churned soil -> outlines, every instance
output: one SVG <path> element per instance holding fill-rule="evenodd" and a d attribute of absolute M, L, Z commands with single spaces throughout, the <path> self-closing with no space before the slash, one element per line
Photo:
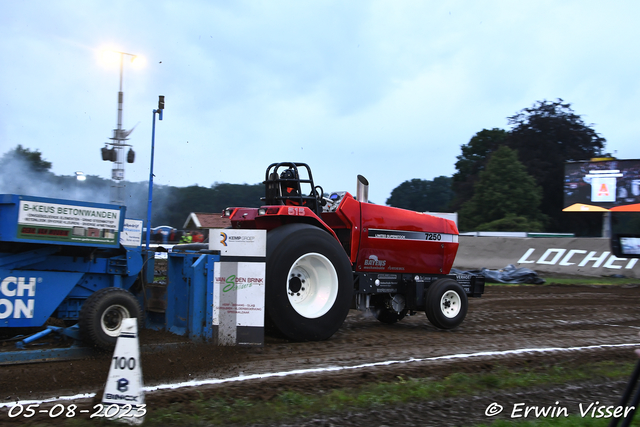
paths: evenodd
<path fill-rule="evenodd" d="M 370 315 L 352 311 L 339 331 L 327 341 L 298 343 L 268 336 L 263 347 L 221 347 L 192 343 L 168 333 L 144 330 L 140 332 L 142 368 L 145 386 L 209 379 L 230 379 L 260 374 L 264 377 L 148 392 L 145 397 L 150 410 L 174 403 L 209 397 L 244 398 L 270 400 L 285 390 L 319 394 L 338 388 L 352 388 L 378 381 L 395 381 L 399 378 L 440 378 L 455 372 L 477 373 L 490 371 L 497 366 L 515 368 L 559 363 L 580 364 L 601 361 L 628 362 L 635 360 L 634 348 L 616 345 L 640 343 L 640 285 L 610 286 L 530 285 L 526 286 L 488 286 L 483 297 L 469 299 L 469 311 L 462 325 L 452 331 L 441 331 L 432 326 L 421 312 L 393 325 L 383 324 Z M 567 407 L 569 414 L 579 414 L 578 405 L 588 406 L 592 402 L 615 405 L 624 389 L 625 381 L 609 381 L 595 377 L 591 382 L 513 391 L 501 391 L 463 398 L 454 398 L 318 416 L 310 419 L 289 420 L 282 425 L 328 426 L 437 425 L 469 425 L 494 421 L 484 413 L 494 401 L 505 409 L 497 418 L 508 418 L 515 404 Z M 111 354 L 96 354 L 86 359 L 43 363 L 0 366 L 0 403 L 100 392 L 108 373 Z M 5 412 L 0 411 L 0 425 L 9 421 Z M 163 347 L 150 349 L 151 343 L 161 343 Z M 268 376 L 272 373 L 289 373 L 281 376 Z M 89 408 L 93 403 L 88 399 L 85 404 Z"/>

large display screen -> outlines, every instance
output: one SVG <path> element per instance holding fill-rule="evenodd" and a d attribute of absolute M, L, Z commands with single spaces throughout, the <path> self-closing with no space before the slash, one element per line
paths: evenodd
<path fill-rule="evenodd" d="M 564 201 L 564 210 L 610 210 L 640 203 L 640 160 L 606 160 L 600 161 L 569 162 L 565 164 Z"/>
<path fill-rule="evenodd" d="M 619 237 L 621 250 L 622 255 L 640 255 L 640 237 Z"/>

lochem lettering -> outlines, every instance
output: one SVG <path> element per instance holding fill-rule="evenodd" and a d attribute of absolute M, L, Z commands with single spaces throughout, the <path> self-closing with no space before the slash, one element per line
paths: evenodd
<path fill-rule="evenodd" d="M 23 318 L 34 318 L 35 299 L 31 298 L 27 299 L 18 299 L 24 297 L 35 297 L 36 291 L 36 284 L 38 279 L 34 277 L 29 278 L 21 277 L 9 276 L 0 281 L 0 319 L 12 318 L 16 319 Z"/>
<path fill-rule="evenodd" d="M 577 265 L 581 267 L 589 266 L 593 268 L 597 268 L 602 267 L 610 269 L 631 269 L 637 264 L 638 258 L 626 259 L 628 258 L 619 258 L 607 251 L 603 251 L 600 255 L 595 251 L 590 251 L 574 249 L 569 250 L 562 248 L 548 248 L 537 260 L 533 255 L 536 248 L 529 248 L 517 262 L 519 264 L 532 264 L 555 265 L 566 266 Z"/>

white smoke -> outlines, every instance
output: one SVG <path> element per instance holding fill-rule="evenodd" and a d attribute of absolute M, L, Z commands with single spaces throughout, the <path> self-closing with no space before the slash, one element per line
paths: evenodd
<path fill-rule="evenodd" d="M 43 197 L 76 201 L 111 204 L 113 181 L 90 175 L 84 181 L 80 181 L 74 176 L 58 176 L 50 172 L 41 172 L 34 170 L 33 164 L 21 157 L 15 156 L 5 156 L 0 165 L 0 194 L 15 194 L 38 197 Z M 148 196 L 148 182 L 134 183 L 123 181 L 126 210 L 126 217 L 146 220 L 147 216 Z M 164 209 L 166 202 L 170 200 L 170 188 L 162 188 L 162 186 L 154 186 L 153 217 Z M 152 226 L 161 225 L 156 224 L 152 221 Z"/>

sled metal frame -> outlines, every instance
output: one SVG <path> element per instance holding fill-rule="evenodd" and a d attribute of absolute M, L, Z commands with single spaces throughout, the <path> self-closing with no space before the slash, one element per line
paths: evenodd
<path fill-rule="evenodd" d="M 99 355 L 109 354 L 93 347 L 84 345 L 79 337 L 79 329 L 77 325 L 67 328 L 48 326 L 44 330 L 23 339 L 15 343 L 16 351 L 0 351 L 0 366 L 71 360 L 76 360 Z M 70 346 L 62 348 L 51 348 L 47 349 L 27 348 L 26 345 L 34 345 L 33 342 L 50 334 L 51 333 L 59 334 L 62 339 L 66 337 L 74 339 Z M 167 349 L 187 344 L 188 342 L 180 341 L 182 342 L 155 344 L 146 344 L 141 346 L 141 351 L 148 353 L 163 351 Z"/>

